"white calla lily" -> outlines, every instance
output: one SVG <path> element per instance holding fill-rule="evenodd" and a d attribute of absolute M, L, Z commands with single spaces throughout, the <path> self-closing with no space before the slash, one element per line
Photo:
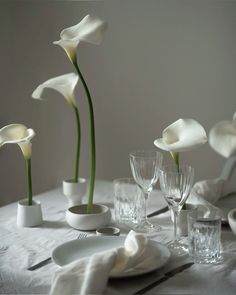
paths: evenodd
<path fill-rule="evenodd" d="M 43 91 L 47 88 L 53 89 L 57 91 L 62 95 L 63 95 L 69 104 L 76 107 L 76 103 L 74 97 L 74 90 L 78 82 L 79 78 L 77 74 L 73 73 L 69 73 L 64 75 L 63 75 L 52 78 L 39 85 L 34 91 L 31 96 L 36 99 L 42 99 Z"/>
<path fill-rule="evenodd" d="M 66 52 L 73 64 L 76 59 L 76 50 L 79 43 L 81 41 L 87 42 L 93 44 L 98 45 L 102 42 L 103 36 L 107 28 L 107 23 L 97 17 L 93 15 L 87 15 L 77 24 L 68 28 L 64 29 L 60 34 L 61 40 L 52 42 L 62 47 Z"/>
<path fill-rule="evenodd" d="M 50 88 L 55 90 L 61 94 L 73 108 L 75 112 L 76 117 L 77 129 L 77 146 L 76 153 L 75 166 L 75 170 L 74 181 L 78 183 L 79 173 L 79 168 L 80 146 L 81 133 L 80 122 L 80 118 L 78 109 L 76 105 L 76 102 L 74 98 L 74 91 L 79 79 L 78 75 L 74 73 L 70 73 L 63 75 L 52 78 L 39 85 L 34 91 L 31 96 L 36 99 L 42 99 L 42 97 L 43 93 L 46 88 Z"/>
<path fill-rule="evenodd" d="M 4 145 L 5 144 L 18 144 L 21 149 L 26 162 L 27 172 L 27 177 L 28 185 L 27 189 L 28 205 L 32 205 L 32 190 L 31 169 L 31 163 L 32 145 L 30 141 L 33 137 L 34 137 L 35 133 L 33 129 L 29 128 L 22 124 L 10 124 L 0 129 L 0 147 Z"/>
<path fill-rule="evenodd" d="M 219 122 L 210 130 L 209 135 L 209 143 L 212 148 L 213 149 L 222 156 L 226 158 L 227 158 L 235 154 L 236 154 L 236 111 L 233 116 L 233 120 L 226 120 Z"/>
<path fill-rule="evenodd" d="M 19 145 L 22 151 L 25 158 L 28 159 L 31 157 L 32 151 L 32 146 L 30 140 L 34 137 L 35 133 L 33 129 L 27 128 L 25 125 L 21 124 L 10 124 L 0 129 L 0 146 L 7 144 L 14 143 Z"/>
<path fill-rule="evenodd" d="M 186 151 L 190 151 L 207 142 L 207 136 L 205 131 L 203 127 L 196 121 L 192 119 L 179 119 L 170 125 L 166 128 L 164 130 L 162 134 L 162 138 L 156 139 L 154 142 L 155 146 L 163 150 L 176 153 Z"/>
<path fill-rule="evenodd" d="M 203 126 L 196 121 L 192 119 L 179 119 L 173 123 L 163 130 L 162 134 L 162 138 L 156 139 L 153 144 L 162 150 L 169 151 L 176 165 L 178 173 L 180 170 L 179 152 L 190 151 L 194 149 L 207 142 L 207 136 Z M 179 189 L 181 194 L 180 187 Z"/>

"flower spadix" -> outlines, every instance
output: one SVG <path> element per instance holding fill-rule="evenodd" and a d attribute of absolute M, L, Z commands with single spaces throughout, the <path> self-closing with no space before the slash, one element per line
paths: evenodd
<path fill-rule="evenodd" d="M 62 47 L 66 52 L 70 60 L 74 63 L 76 59 L 76 53 L 77 47 L 80 41 L 82 41 L 97 45 L 101 43 L 104 34 L 107 28 L 107 23 L 97 17 L 93 15 L 86 15 L 79 23 L 75 25 L 65 29 L 61 31 L 60 35 L 61 39 L 58 41 L 54 41 L 53 43 Z"/>
<path fill-rule="evenodd" d="M 36 99 L 42 99 L 43 93 L 46 88 L 54 89 L 64 96 L 68 103 L 73 106 L 77 106 L 74 97 L 74 90 L 78 82 L 79 78 L 77 74 L 73 73 L 70 73 L 52 78 L 39 85 L 34 91 L 31 96 Z"/>
<path fill-rule="evenodd" d="M 34 136 L 35 134 L 34 130 L 26 127 L 25 125 L 21 124 L 10 124 L 0 129 L 0 146 L 2 146 L 5 144 L 10 144 L 14 143 L 19 145 L 21 149 L 25 159 L 29 159 L 31 157 L 32 151 L 32 145 L 30 141 Z"/>
<path fill-rule="evenodd" d="M 207 142 L 207 136 L 203 126 L 196 121 L 192 119 L 179 119 L 173 123 L 163 130 L 162 134 L 162 138 L 159 138 L 154 141 L 155 146 L 163 150 L 171 152 L 177 152 L 175 153 L 186 151 L 190 151 Z"/>
<path fill-rule="evenodd" d="M 235 154 L 236 152 L 236 112 L 235 112 L 232 120 L 226 120 L 219 122 L 210 130 L 209 135 L 209 143 L 212 148 L 213 149 L 222 156 L 227 158 Z"/>

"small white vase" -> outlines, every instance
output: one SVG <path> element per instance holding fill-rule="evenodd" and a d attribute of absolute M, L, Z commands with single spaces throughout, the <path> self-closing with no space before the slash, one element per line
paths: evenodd
<path fill-rule="evenodd" d="M 108 207 L 104 205 L 94 204 L 92 213 L 88 214 L 87 211 L 87 204 L 82 204 L 84 205 L 80 205 L 69 208 L 66 212 L 66 220 L 67 222 L 70 226 L 79 230 L 95 230 L 100 227 L 109 224 L 111 219 L 111 213 L 109 207 Z"/>
<path fill-rule="evenodd" d="M 78 182 L 74 182 L 72 179 L 64 180 L 63 183 L 63 192 L 66 197 L 67 197 L 68 201 L 68 208 L 78 205 L 79 205 L 82 203 L 82 199 L 85 194 L 86 194 L 87 187 L 87 183 L 86 179 L 82 178 L 79 178 Z"/>
<path fill-rule="evenodd" d="M 18 226 L 27 227 L 32 227 L 36 226 L 41 225 L 43 221 L 42 214 L 41 203 L 33 200 L 33 204 L 29 206 L 28 204 L 28 200 L 26 199 L 25 199 L 18 202 L 17 211 L 17 224 Z"/>

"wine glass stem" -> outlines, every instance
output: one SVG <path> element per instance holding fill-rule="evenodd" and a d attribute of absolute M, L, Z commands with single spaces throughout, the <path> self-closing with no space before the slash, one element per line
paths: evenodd
<path fill-rule="evenodd" d="M 144 191 L 143 190 L 144 200 L 145 198 L 144 210 L 145 222 L 149 221 L 148 220 L 147 215 L 147 202 L 149 197 L 149 193 Z"/>
<path fill-rule="evenodd" d="M 174 218 L 174 243 L 178 242 L 177 241 L 177 216 L 178 212 L 174 209 L 172 209 Z"/>

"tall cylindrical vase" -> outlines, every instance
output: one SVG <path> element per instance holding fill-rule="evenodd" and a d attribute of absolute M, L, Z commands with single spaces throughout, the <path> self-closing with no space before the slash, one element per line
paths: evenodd
<path fill-rule="evenodd" d="M 79 205 L 82 203 L 82 199 L 85 194 L 86 194 L 87 188 L 87 183 L 86 179 L 82 178 L 79 178 L 78 182 L 74 182 L 72 179 L 64 180 L 63 183 L 63 192 L 66 197 L 67 197 L 68 201 L 68 208 L 78 205 Z"/>

